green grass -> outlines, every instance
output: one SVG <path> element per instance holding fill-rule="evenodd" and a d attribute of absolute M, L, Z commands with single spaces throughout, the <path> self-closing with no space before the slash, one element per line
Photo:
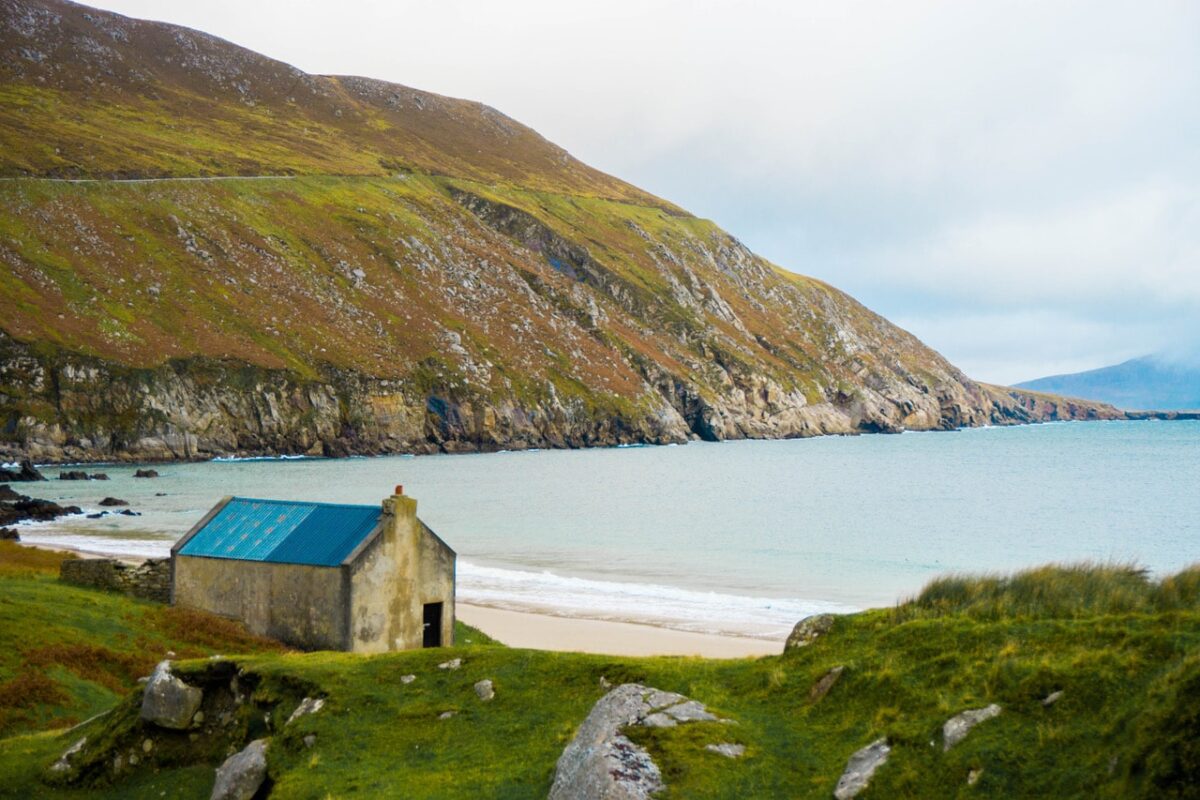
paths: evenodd
<path fill-rule="evenodd" d="M 226 651 L 255 687 L 237 735 L 270 735 L 271 798 L 375 797 L 397 791 L 414 798 L 544 798 L 557 757 L 608 682 L 638 681 L 698 698 L 736 725 L 706 724 L 633 732 L 661 766 L 669 786 L 663 798 L 828 797 L 851 752 L 876 738 L 887 735 L 895 750 L 863 797 L 1191 797 L 1200 777 L 1200 625 L 1194 569 L 1158 582 L 1131 568 L 1086 566 L 1045 568 L 1007 577 L 957 578 L 936 581 L 910 604 L 839 618 L 831 632 L 808 647 L 775 657 L 726 661 L 685 658 L 626 658 L 508 649 L 463 626 L 455 648 L 369 656 Z M 164 740 L 151 767 L 114 785 L 54 789 L 41 781 L 41 770 L 84 732 L 97 741 L 141 741 L 134 693 L 117 711 L 77 731 L 16 736 L 0 742 L 0 796 L 25 797 L 208 797 L 215 755 L 202 765 Z M 78 635 L 121 654 L 139 651 L 126 626 L 131 616 L 153 610 L 122 597 L 62 587 L 42 575 L 9 571 L 2 575 L 5 603 L 0 630 L 4 643 L 43 635 L 50 619 L 56 636 Z M 49 671 L 73 699 L 20 728 L 61 723 L 67 714 L 112 707 L 118 693 L 92 687 L 66 667 Z M 940 726 L 956 712 L 994 702 L 1005 710 L 948 753 L 941 752 Z M 279 724 L 304 694 L 326 696 L 326 709 L 282 730 Z M 810 704 L 808 691 L 830 668 L 844 665 L 843 677 L 823 700 Z M 747 745 L 746 757 L 732 762 L 702 749 L 723 740 Z M 483 677 L 495 681 L 496 700 L 482 704 L 471 687 Z M 198 682 L 216 668 L 206 659 L 179 665 Z M 464 660 L 457 672 L 436 668 L 452 654 Z M 1061 689 L 1062 699 L 1046 708 L 1041 699 Z M 975 787 L 965 782 L 972 769 L 983 769 Z M 302 741 L 309 733 L 317 737 L 311 750 Z M 29 670 L 10 658 L 4 668 Z"/>
<path fill-rule="evenodd" d="M 59 583 L 56 574 L 64 555 L 0 541 L 0 707 L 0 736 L 72 725 L 109 708 L 170 651 L 185 659 L 229 652 L 283 651 L 278 643 L 247 634 L 241 626 L 222 619 Z"/>

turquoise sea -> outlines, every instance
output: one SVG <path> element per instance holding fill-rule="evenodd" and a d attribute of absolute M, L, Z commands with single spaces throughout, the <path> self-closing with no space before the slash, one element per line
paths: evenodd
<path fill-rule="evenodd" d="M 1052 562 L 1087 560 L 1133 562 L 1156 572 L 1173 571 L 1200 560 L 1200 422 L 1096 422 L 799 440 L 446 456 L 228 461 L 159 466 L 160 479 L 134 479 L 132 466 L 108 466 L 109 483 L 48 482 L 25 490 L 97 511 L 105 494 L 129 500 L 141 517 L 72 518 L 22 528 L 24 540 L 101 552 L 159 556 L 223 495 L 376 503 L 399 483 L 419 502 L 419 515 L 459 552 L 459 598 L 466 602 L 579 616 L 646 621 L 684 629 L 778 637 L 806 613 L 887 605 L 918 591 L 929 578 L 947 572 L 1003 571 Z"/>

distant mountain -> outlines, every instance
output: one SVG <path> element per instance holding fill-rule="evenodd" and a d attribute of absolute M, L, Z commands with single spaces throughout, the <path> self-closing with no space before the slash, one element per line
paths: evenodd
<path fill-rule="evenodd" d="M 1124 409 L 1157 410 L 1200 410 L 1200 366 L 1178 362 L 1158 356 L 1145 356 L 1107 367 L 1077 373 L 1051 376 L 1016 384 L 1018 388 L 1082 398 L 1111 404 Z"/>
<path fill-rule="evenodd" d="M 1121 416 L 1114 408 L 978 384 L 915 338 L 835 288 L 768 263 L 714 224 L 582 163 L 527 127 L 484 105 L 359 77 L 312 75 L 195 30 L 129 18 L 59 0 L 0 0 L 0 454 L 50 460 L 203 458 L 222 454 L 411 452 L 818 435 Z"/>

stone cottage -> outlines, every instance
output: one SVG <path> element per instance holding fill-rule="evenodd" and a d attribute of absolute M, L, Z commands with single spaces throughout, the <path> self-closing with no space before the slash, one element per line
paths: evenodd
<path fill-rule="evenodd" d="M 229 497 L 223 499 L 171 549 L 172 603 L 242 620 L 250 630 L 307 650 L 327 649 L 369 653 L 453 644 L 456 553 L 416 517 L 417 502 L 398 489 L 379 506 L 344 505 Z"/>

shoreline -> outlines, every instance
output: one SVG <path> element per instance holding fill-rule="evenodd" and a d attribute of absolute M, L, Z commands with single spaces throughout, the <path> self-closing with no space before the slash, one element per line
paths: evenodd
<path fill-rule="evenodd" d="M 758 657 L 780 654 L 783 649 L 784 638 L 766 638 L 683 631 L 646 622 L 605 620 L 562 616 L 531 610 L 513 610 L 469 603 L 456 602 L 457 619 L 480 630 L 505 645 L 516 648 L 620 656 L 684 656 L 725 659 Z M 85 558 L 109 558 L 132 565 L 144 563 L 146 558 L 21 540 L 15 543 L 25 547 L 68 553 Z"/>

